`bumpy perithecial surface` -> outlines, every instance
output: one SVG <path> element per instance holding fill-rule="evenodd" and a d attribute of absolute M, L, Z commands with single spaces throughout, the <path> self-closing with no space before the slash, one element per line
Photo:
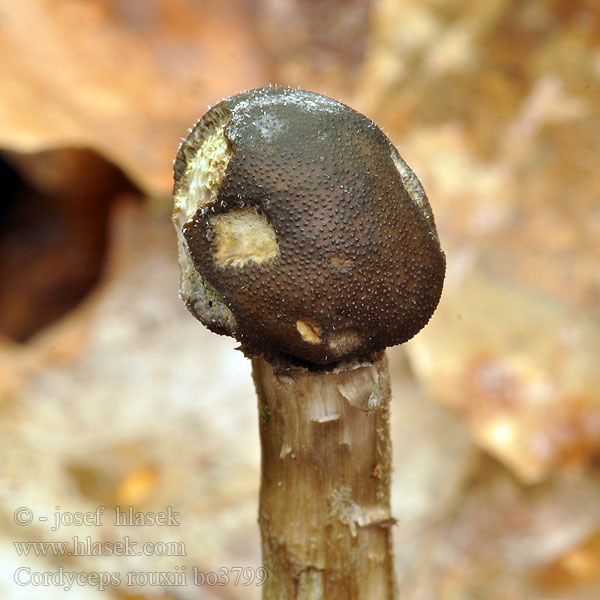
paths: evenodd
<path fill-rule="evenodd" d="M 320 95 L 295 89 L 265 88 L 239 94 L 216 105 L 200 120 L 182 146 L 175 162 L 174 221 L 178 232 L 182 278 L 182 296 L 191 312 L 213 331 L 235 337 L 248 355 L 276 351 L 310 363 L 327 364 L 349 357 L 359 356 L 409 340 L 427 323 L 440 298 L 445 271 L 445 258 L 440 246 L 431 209 L 419 181 L 381 130 L 370 120 L 345 105 Z"/>

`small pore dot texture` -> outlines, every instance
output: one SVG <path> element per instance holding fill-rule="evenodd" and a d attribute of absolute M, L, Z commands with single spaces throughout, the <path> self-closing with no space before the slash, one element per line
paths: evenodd
<path fill-rule="evenodd" d="M 418 202 L 406 191 L 397 164 L 399 155 L 389 140 L 373 122 L 345 105 L 325 97 L 298 89 L 265 88 L 240 94 L 221 102 L 231 116 L 223 131 L 232 152 L 214 202 L 200 207 L 182 229 L 190 256 L 198 273 L 220 294 L 223 302 L 235 317 L 236 330 L 228 332 L 240 341 L 247 355 L 277 351 L 308 363 L 327 364 L 358 356 L 409 340 L 428 322 L 440 299 L 445 271 L 445 256 L 441 249 L 430 207 L 424 192 Z M 229 267 L 215 263 L 215 217 L 250 206 L 274 230 L 278 251 L 276 258 L 263 263 L 250 262 Z M 190 153 L 180 150 L 180 161 Z M 210 322 L 197 315 L 210 328 Z"/>

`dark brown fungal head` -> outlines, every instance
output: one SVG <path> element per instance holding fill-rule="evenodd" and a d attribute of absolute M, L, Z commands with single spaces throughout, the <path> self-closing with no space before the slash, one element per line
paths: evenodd
<path fill-rule="evenodd" d="M 445 271 L 445 256 L 441 250 L 430 206 L 420 183 L 382 131 L 365 116 L 332 99 L 306 91 L 271 87 L 242 93 L 225 100 L 207 112 L 183 143 L 175 162 L 174 219 L 179 239 L 183 298 L 191 312 L 211 330 L 235 337 L 248 355 L 278 352 L 309 363 L 326 364 L 362 355 L 407 341 L 426 324 L 439 302 Z"/>

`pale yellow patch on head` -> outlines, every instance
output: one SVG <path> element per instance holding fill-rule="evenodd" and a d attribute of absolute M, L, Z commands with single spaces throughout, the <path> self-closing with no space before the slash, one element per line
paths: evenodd
<path fill-rule="evenodd" d="M 266 217 L 250 207 L 232 209 L 226 213 L 214 216 L 210 221 L 210 225 L 215 235 L 214 243 L 215 247 L 214 259 L 217 265 L 222 268 L 235 267 L 242 267 L 250 263 L 262 264 L 276 259 L 280 254 L 275 232 Z"/>
<path fill-rule="evenodd" d="M 296 322 L 296 327 L 302 338 L 305 341 L 312 344 L 317 344 L 322 342 L 321 333 L 321 329 L 320 325 L 311 319 L 301 319 Z"/>
<path fill-rule="evenodd" d="M 333 332 L 328 336 L 328 345 L 335 355 L 344 355 L 360 345 L 363 341 L 363 337 L 359 331 L 355 329 L 347 329 Z"/>
<path fill-rule="evenodd" d="M 186 169 L 184 175 L 177 184 L 174 195 L 174 206 L 173 219 L 180 230 L 195 215 L 199 208 L 209 205 L 215 202 L 233 152 L 224 130 L 230 119 L 230 112 L 223 107 L 215 107 L 204 116 L 194 129 L 182 148 L 186 162 Z"/>
<path fill-rule="evenodd" d="M 176 169 L 185 167 L 182 176 L 177 178 L 174 193 L 174 208 L 172 218 L 177 233 L 179 250 L 179 262 L 181 270 L 181 296 L 193 313 L 204 321 L 217 324 L 232 335 L 237 326 L 234 316 L 213 287 L 196 270 L 184 234 L 185 225 L 192 219 L 200 208 L 213 204 L 217 201 L 219 189 L 224 179 L 229 162 L 233 154 L 233 149 L 225 134 L 225 129 L 231 117 L 230 112 L 226 107 L 219 105 L 203 116 L 184 143 L 176 160 Z"/>

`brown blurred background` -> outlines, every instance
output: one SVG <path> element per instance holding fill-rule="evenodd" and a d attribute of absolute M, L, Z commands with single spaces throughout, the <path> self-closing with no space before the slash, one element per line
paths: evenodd
<path fill-rule="evenodd" d="M 261 564 L 256 519 L 259 454 L 255 402 L 248 365 L 232 341 L 206 332 L 179 302 L 175 238 L 169 220 L 173 160 L 181 138 L 210 105 L 238 91 L 268 84 L 298 86 L 338 98 L 378 122 L 419 175 L 430 197 L 449 267 L 441 307 L 418 338 L 392 351 L 395 545 L 400 596 L 404 600 L 598 600 L 600 589 L 600 7 L 598 0 L 493 0 L 477 3 L 464 0 L 0 0 L 0 533 L 0 594 L 1 598 L 146 599 L 257 599 L 258 585 L 193 586 L 193 565 L 205 573 Z M 71 541 L 74 536 L 98 542 L 176 543 L 187 555 L 167 556 L 169 546 L 159 546 L 139 557 L 19 556 L 14 541 Z M 65 571 L 118 573 L 123 585 L 100 592 L 95 584 L 72 587 L 16 585 L 14 571 L 55 572 L 62 566 Z M 179 513 L 180 527 L 116 527 L 111 511 L 116 504 L 146 513 L 171 507 Z M 128 573 L 181 572 L 186 569 L 188 586 L 126 585 Z M 54 513 L 89 512 L 107 506 L 101 526 L 66 525 L 53 532 Z M 29 507 L 34 522 L 20 526 L 14 510 Z"/>

